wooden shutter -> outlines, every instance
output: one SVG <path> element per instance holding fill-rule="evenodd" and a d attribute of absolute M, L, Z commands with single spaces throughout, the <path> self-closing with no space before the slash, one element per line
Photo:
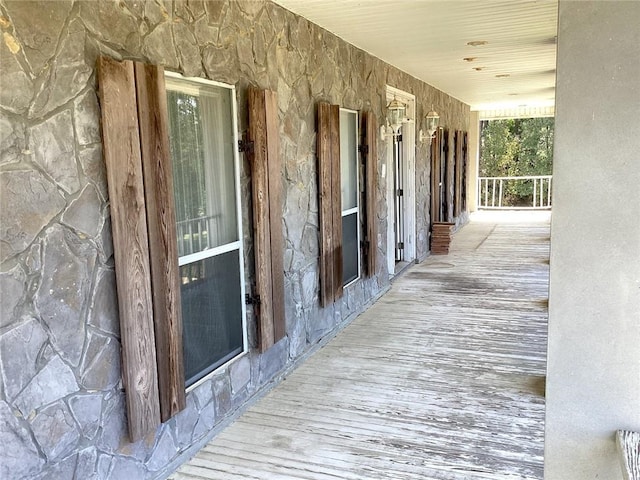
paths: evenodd
<path fill-rule="evenodd" d="M 322 307 L 326 307 L 342 296 L 342 229 L 341 206 L 339 106 L 321 102 L 318 106 L 318 116 L 317 139 L 319 210 L 320 240 L 320 298 Z"/>
<path fill-rule="evenodd" d="M 449 172 L 450 168 L 449 163 L 449 132 L 446 128 L 441 133 L 440 154 L 440 210 L 439 217 L 441 222 L 448 222 L 449 202 L 449 194 L 450 190 L 449 185 Z"/>
<path fill-rule="evenodd" d="M 454 131 L 445 130 L 444 154 L 445 174 L 443 182 L 443 187 L 445 192 L 443 208 L 444 209 L 443 218 L 445 222 L 453 222 L 454 213 L 455 185 L 455 170 L 454 166 L 455 156 Z"/>
<path fill-rule="evenodd" d="M 180 286 L 171 158 L 169 142 L 167 103 L 163 67 L 135 62 L 138 113 L 148 228 L 151 275 L 154 309 L 154 320 L 161 418 L 164 422 L 186 407 L 185 389 Z"/>
<path fill-rule="evenodd" d="M 98 61 L 98 71 L 104 153 L 109 191 L 121 334 L 123 380 L 126 396 L 130 440 L 135 442 L 156 429 L 161 419 L 166 420 L 185 406 L 180 299 L 173 198 L 163 68 L 100 57 Z"/>
<path fill-rule="evenodd" d="M 441 188 L 440 189 L 441 167 L 442 129 L 438 128 L 435 133 L 434 137 L 431 144 L 431 216 L 431 223 L 439 222 L 442 220 L 440 216 Z"/>
<path fill-rule="evenodd" d="M 136 101 L 135 83 L 133 63 L 129 61 L 121 63 L 101 57 L 98 61 L 104 154 L 107 172 L 121 332 L 123 380 L 126 396 L 130 439 L 135 442 L 154 430 L 160 422 L 155 341 L 153 322 L 148 241 Z"/>
<path fill-rule="evenodd" d="M 461 208 L 463 212 L 467 210 L 467 206 L 468 176 L 467 174 L 468 170 L 468 134 L 465 130 L 462 133 L 462 174 L 461 191 L 462 189 L 461 198 Z"/>
<path fill-rule="evenodd" d="M 377 121 L 374 112 L 365 112 L 362 119 L 363 131 L 363 144 L 362 153 L 364 158 L 365 210 L 365 246 L 364 253 L 366 269 L 366 274 L 368 277 L 375 276 L 377 259 L 377 220 L 376 215 L 377 193 Z"/>
<path fill-rule="evenodd" d="M 284 245 L 282 229 L 282 169 L 279 146 L 277 95 L 272 91 L 250 88 L 248 94 L 249 118 L 248 140 L 253 142 L 253 149 L 248 151 L 251 166 L 254 230 L 254 247 L 256 278 L 256 292 L 260 300 L 256 310 L 258 318 L 258 338 L 259 348 L 261 353 L 285 336 L 284 290 L 284 269 L 283 265 Z"/>
<path fill-rule="evenodd" d="M 454 141 L 455 145 L 454 168 L 454 174 L 455 178 L 454 185 L 454 217 L 458 217 L 460 215 L 462 206 L 462 186 L 463 156 L 463 132 L 458 130 L 455 133 L 455 137 Z"/>

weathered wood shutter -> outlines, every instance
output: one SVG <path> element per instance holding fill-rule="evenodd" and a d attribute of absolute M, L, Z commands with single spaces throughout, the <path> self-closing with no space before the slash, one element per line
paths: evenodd
<path fill-rule="evenodd" d="M 121 332 L 123 381 L 126 394 L 130 439 L 135 442 L 156 429 L 161 419 L 165 420 L 185 406 L 182 347 L 182 330 L 174 212 L 163 69 L 159 67 L 116 61 L 102 56 L 98 61 L 99 88 L 102 120 L 103 146 L 109 190 Z"/>
<path fill-rule="evenodd" d="M 167 102 L 163 67 L 135 62 L 138 113 L 148 228 L 151 272 L 151 284 L 153 292 L 155 337 L 156 345 L 161 418 L 164 422 L 186 407 L 183 353 L 182 320 L 175 209 L 172 168 L 169 141 Z"/>
<path fill-rule="evenodd" d="M 255 310 L 258 317 L 258 338 L 259 348 L 261 353 L 285 336 L 284 290 L 284 269 L 283 265 L 284 245 L 282 226 L 282 171 L 279 144 L 277 95 L 273 91 L 250 88 L 248 94 L 249 121 L 248 140 L 253 142 L 253 148 L 247 151 L 251 166 L 254 232 L 254 247 L 256 278 L 256 290 L 259 300 Z"/>
<path fill-rule="evenodd" d="M 454 174 L 455 178 L 454 195 L 454 217 L 458 217 L 460 215 L 462 208 L 462 190 L 463 186 L 462 181 L 463 164 L 464 160 L 463 157 L 463 132 L 456 129 L 454 143 L 455 141 Z"/>
<path fill-rule="evenodd" d="M 368 277 L 375 276 L 377 259 L 377 220 L 376 215 L 377 193 L 377 121 L 374 112 L 365 112 L 362 116 L 363 143 L 362 154 L 364 159 L 365 209 L 365 226 L 364 253 L 366 269 L 366 274 Z"/>
<path fill-rule="evenodd" d="M 439 222 L 443 220 L 440 215 L 441 190 L 440 186 L 441 172 L 442 135 L 443 130 L 439 127 L 435 133 L 434 137 L 431 144 L 431 208 L 431 223 Z"/>
<path fill-rule="evenodd" d="M 319 103 L 318 109 L 317 144 L 318 168 L 319 213 L 320 239 L 320 298 L 322 307 L 326 307 L 342 296 L 343 291 L 342 280 L 342 228 L 341 205 L 340 162 L 340 134 L 339 121 L 340 113 L 339 106 L 326 103 Z"/>
<path fill-rule="evenodd" d="M 444 165 L 445 174 L 443 182 L 443 186 L 445 194 L 443 208 L 444 213 L 442 218 L 447 222 L 453 222 L 455 197 L 455 146 L 454 142 L 455 132 L 445 129 L 444 136 L 444 151 L 445 155 L 444 160 Z"/>
<path fill-rule="evenodd" d="M 463 131 L 462 140 L 462 159 L 463 157 L 462 165 L 461 200 L 461 207 L 462 211 L 467 211 L 467 201 L 468 181 L 468 177 L 467 173 L 468 169 L 468 133 L 465 131 Z"/>

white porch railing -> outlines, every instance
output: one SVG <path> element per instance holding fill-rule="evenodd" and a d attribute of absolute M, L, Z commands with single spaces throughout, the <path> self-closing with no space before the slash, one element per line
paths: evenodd
<path fill-rule="evenodd" d="M 177 222 L 177 232 L 178 254 L 180 256 L 187 255 L 211 248 L 216 245 L 218 233 L 218 223 L 220 214 L 212 216 L 202 217 Z"/>
<path fill-rule="evenodd" d="M 487 177 L 478 177 L 478 209 L 551 209 L 551 190 L 552 176 L 547 174 L 542 176 Z"/>

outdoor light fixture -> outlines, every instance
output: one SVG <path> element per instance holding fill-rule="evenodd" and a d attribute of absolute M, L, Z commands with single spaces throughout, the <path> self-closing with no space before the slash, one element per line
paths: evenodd
<path fill-rule="evenodd" d="M 438 127 L 440 118 L 439 114 L 434 110 L 432 105 L 432 109 L 428 113 L 425 118 L 426 122 L 426 134 L 420 129 L 419 136 L 419 140 L 424 143 L 428 138 L 430 143 Z"/>
<path fill-rule="evenodd" d="M 382 125 L 381 132 L 383 136 L 398 136 L 400 133 L 400 129 L 404 123 L 408 122 L 406 115 L 407 108 L 405 104 L 401 102 L 394 96 L 394 98 L 387 106 L 387 117 L 386 115 L 387 124 L 390 128 L 391 132 L 388 132 L 386 127 Z"/>

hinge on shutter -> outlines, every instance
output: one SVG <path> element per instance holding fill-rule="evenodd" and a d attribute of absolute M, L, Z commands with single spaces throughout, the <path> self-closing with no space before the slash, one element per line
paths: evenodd
<path fill-rule="evenodd" d="M 396 196 L 400 197 L 403 196 L 403 189 L 398 189 L 396 192 Z"/>
<path fill-rule="evenodd" d="M 238 146 L 239 152 L 244 153 L 252 153 L 254 150 L 254 143 L 253 141 L 245 140 L 239 140 L 238 142 Z"/>
<path fill-rule="evenodd" d="M 261 302 L 260 297 L 260 295 L 255 294 L 253 295 L 249 294 L 245 294 L 245 303 L 248 305 L 257 305 L 259 306 Z"/>
<path fill-rule="evenodd" d="M 403 140 L 403 136 L 404 135 L 400 134 L 396 136 L 396 141 L 398 142 L 402 142 Z"/>
<path fill-rule="evenodd" d="M 369 154 L 369 146 L 367 145 L 359 145 L 358 147 L 358 151 L 363 154 L 365 155 Z"/>
<path fill-rule="evenodd" d="M 401 250 L 404 249 L 404 242 L 398 242 L 397 245 L 397 249 Z"/>

